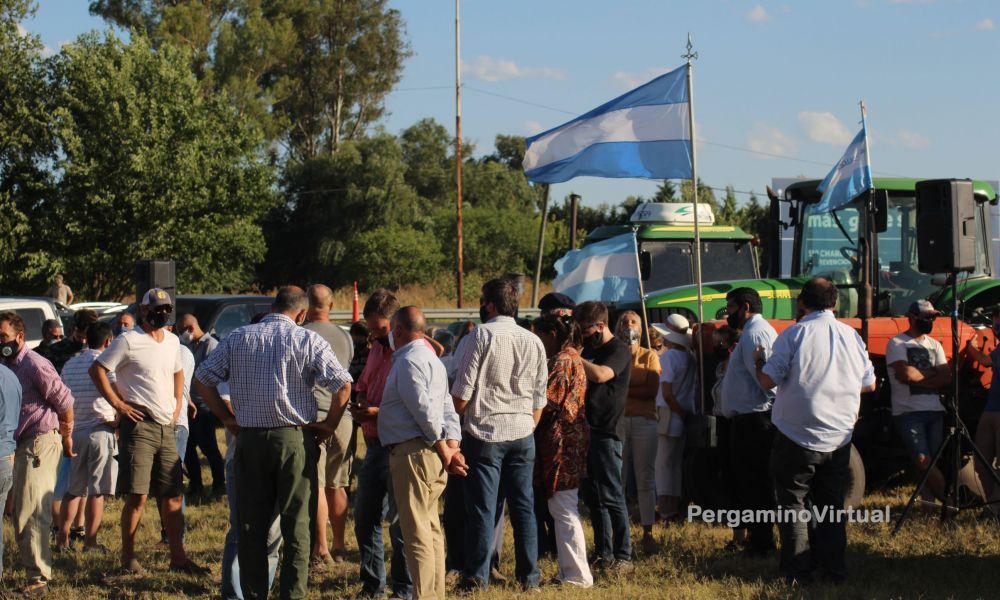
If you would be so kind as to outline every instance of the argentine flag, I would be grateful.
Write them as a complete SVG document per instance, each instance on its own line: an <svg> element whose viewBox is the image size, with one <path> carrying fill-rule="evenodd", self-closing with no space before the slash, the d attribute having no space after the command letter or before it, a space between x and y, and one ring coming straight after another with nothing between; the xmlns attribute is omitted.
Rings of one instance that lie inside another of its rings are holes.
<svg viewBox="0 0 1000 600"><path fill-rule="evenodd" d="M818 204L812 209L813 214L819 214L833 211L847 204L863 193L873 188L870 160L867 148L865 124L861 130L850 144L840 161L827 175L817 189L823 194Z"/></svg>
<svg viewBox="0 0 1000 600"><path fill-rule="evenodd" d="M599 242L590 244L579 250L572 250L554 264L558 275L553 281L554 291L565 294L578 303L590 300L610 302L639 301L640 297L639 276L636 251L636 238L634 233L628 233Z"/></svg>
<svg viewBox="0 0 1000 600"><path fill-rule="evenodd" d="M581 175L614 178L690 179L692 175L691 137L688 116L688 90L685 67L681 67L649 82L581 116L555 128L527 139L527 148L523 163L527 179L541 183L560 183Z"/></svg>

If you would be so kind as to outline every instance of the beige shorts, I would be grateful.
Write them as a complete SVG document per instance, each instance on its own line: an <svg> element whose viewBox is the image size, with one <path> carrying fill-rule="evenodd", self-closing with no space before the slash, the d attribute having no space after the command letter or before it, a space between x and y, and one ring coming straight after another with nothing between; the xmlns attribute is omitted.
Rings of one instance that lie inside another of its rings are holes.
<svg viewBox="0 0 1000 600"><path fill-rule="evenodd" d="M319 455L317 472L319 487L340 488L348 488L350 484L350 478L353 461L355 442L355 426L349 414L345 412L334 434L319 445Z"/></svg>
<svg viewBox="0 0 1000 600"><path fill-rule="evenodd" d="M118 471L118 464L114 457L117 452L117 442L114 431L110 426L101 425L73 432L73 449L78 455L71 460L71 473L67 491L69 495L77 497L86 496L111 495L115 494Z"/></svg>

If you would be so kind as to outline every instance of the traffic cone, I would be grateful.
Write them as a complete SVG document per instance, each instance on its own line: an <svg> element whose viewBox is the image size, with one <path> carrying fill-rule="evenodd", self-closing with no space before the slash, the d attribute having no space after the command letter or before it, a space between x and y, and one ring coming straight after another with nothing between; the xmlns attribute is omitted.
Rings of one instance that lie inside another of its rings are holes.
<svg viewBox="0 0 1000 600"><path fill-rule="evenodd" d="M355 281L353 285L353 294L352 317L352 322L356 322L360 319L359 306L359 299L357 282Z"/></svg>

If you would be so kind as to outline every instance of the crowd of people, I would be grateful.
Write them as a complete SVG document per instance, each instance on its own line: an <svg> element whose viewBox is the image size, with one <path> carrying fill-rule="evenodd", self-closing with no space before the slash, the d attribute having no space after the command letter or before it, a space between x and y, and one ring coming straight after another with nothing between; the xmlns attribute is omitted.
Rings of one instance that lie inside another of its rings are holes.
<svg viewBox="0 0 1000 600"><path fill-rule="evenodd" d="M0 507L12 493L12 519L28 595L44 595L53 576L50 532L55 522L55 552L68 552L79 538L84 552L108 552L98 540L106 496L122 496L120 562L124 575L144 574L135 539L148 498L155 498L172 570L204 576L210 571L185 554L185 469L192 494L202 492L200 450L210 466L213 491L227 495L231 523L223 546L220 591L223 599L267 598L275 582L280 598L305 598L310 574L347 559L345 537L352 475L356 477L354 520L362 597L443 598L452 582L459 593L476 592L503 578L498 568L506 519L513 528L516 584L528 591L540 587L539 555L552 554L558 563L558 584L591 587L596 576L627 574L635 570L628 499L633 497L642 533L637 546L646 556L658 551L653 525L683 520L682 460L689 417L702 410L692 327L679 314L647 328L638 314L626 310L612 323L607 305L550 294L542 299L537 320L518 319L519 292L513 280L496 278L482 286L479 321L452 332L431 330L420 307L402 306L390 291L375 291L349 332L329 322L333 293L323 285L279 289L270 313L216 341L189 313L170 325L174 302L164 290L150 289L138 303L137 323L104 324L93 311L78 310L70 338L46 325L46 341L33 352L25 346L24 323L16 313L0 313ZM800 319L780 335L763 317L760 296L748 287L727 293L727 324L712 333L717 385L709 393L726 442L733 503L740 509L843 507L850 449L861 394L875 389L875 373L859 334L833 317L838 289L819 277L805 284L799 297ZM910 328L891 342L887 355L896 425L918 468L926 470L941 438L939 391L950 380L941 345L927 335L937 311L923 300L910 307ZM845 579L846 523L782 523L779 572L790 580ZM772 522L734 529L729 547L758 558L778 554ZM587 505L595 547L586 547L580 501ZM388 521L392 552L388 570L382 536ZM226 429L226 451L221 453L214 434L219 423ZM364 460L352 459L363 438ZM976 349L985 365L993 358Z"/></svg>

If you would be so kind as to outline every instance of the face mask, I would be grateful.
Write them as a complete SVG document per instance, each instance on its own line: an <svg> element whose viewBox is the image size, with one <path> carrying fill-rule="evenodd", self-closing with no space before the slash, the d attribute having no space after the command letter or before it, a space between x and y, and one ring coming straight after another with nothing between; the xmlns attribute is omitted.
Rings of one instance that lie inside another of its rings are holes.
<svg viewBox="0 0 1000 600"><path fill-rule="evenodd" d="M730 328L734 329L738 329L742 328L745 320L745 316L741 310L727 316L727 323Z"/></svg>
<svg viewBox="0 0 1000 600"><path fill-rule="evenodd" d="M0 345L0 357L7 359L13 358L17 354L19 350L18 343L16 339Z"/></svg>
<svg viewBox="0 0 1000 600"><path fill-rule="evenodd" d="M918 319L914 321L916 330L922 334L928 334L932 331L933 327L934 319Z"/></svg>
<svg viewBox="0 0 1000 600"><path fill-rule="evenodd" d="M392 331L390 331L387 340L388 345L391 350L395 351L396 347L394 335Z"/></svg>
<svg viewBox="0 0 1000 600"><path fill-rule="evenodd" d="M193 336L191 331L186 331L179 336L180 342L185 345L189 345L193 340Z"/></svg>
<svg viewBox="0 0 1000 600"><path fill-rule="evenodd" d="M154 329L159 329L166 326L169 317L169 313L159 312L149 312L146 319L150 326Z"/></svg>
<svg viewBox="0 0 1000 600"><path fill-rule="evenodd" d="M480 306L479 312L480 318L481 323L486 323L488 319L488 313L486 308L484 304L483 306Z"/></svg>
<svg viewBox="0 0 1000 600"><path fill-rule="evenodd" d="M586 337L584 341L585 345L591 348L595 348L600 347L603 343L603 332L600 330L598 330Z"/></svg>
<svg viewBox="0 0 1000 600"><path fill-rule="evenodd" d="M620 339L626 343L630 345L638 344L640 340L640 333L630 328L623 331L619 334Z"/></svg>
<svg viewBox="0 0 1000 600"><path fill-rule="evenodd" d="M388 348L390 347L390 343L388 335L387 337L383 337L375 338L376 341L384 347ZM391 331L390 334L391 336Z"/></svg>

